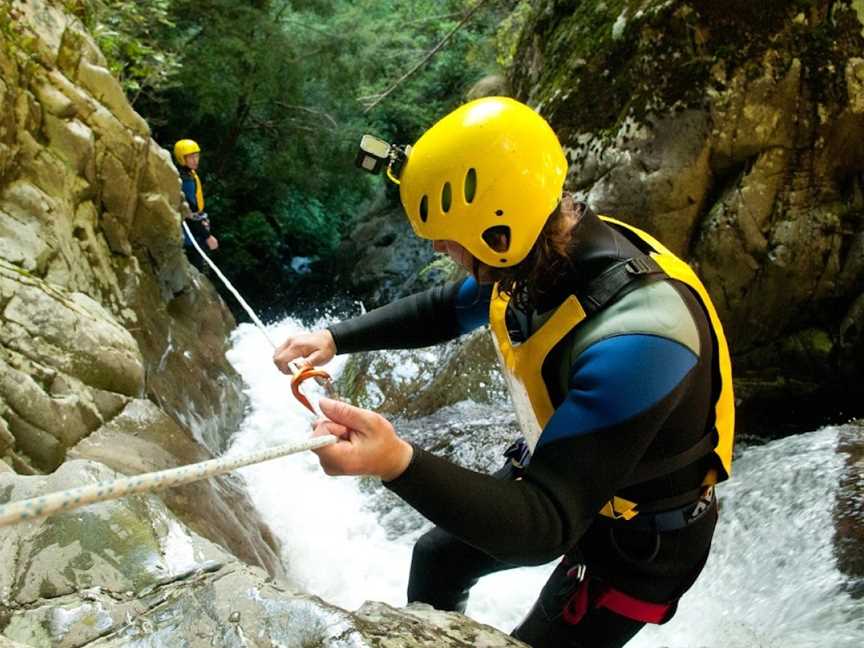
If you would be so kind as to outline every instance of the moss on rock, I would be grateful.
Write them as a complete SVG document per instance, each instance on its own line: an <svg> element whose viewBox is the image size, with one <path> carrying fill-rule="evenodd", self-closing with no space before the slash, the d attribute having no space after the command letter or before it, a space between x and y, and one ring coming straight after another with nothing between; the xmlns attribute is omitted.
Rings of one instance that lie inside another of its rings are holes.
<svg viewBox="0 0 864 648"><path fill-rule="evenodd" d="M864 394L862 316L861 209L864 181L864 93L861 53L864 49L863 4L849 0L748 1L676 0L611 1L542 0L534 5L523 30L509 78L517 96L538 107L559 135L572 165L567 186L596 209L645 228L695 267L717 306L729 339L737 376L763 385L766 372L788 379L788 385L809 385L816 395L822 381L854 395L849 405L859 413ZM765 394L769 401L778 392L771 386Z"/></svg>
<svg viewBox="0 0 864 648"><path fill-rule="evenodd" d="M566 143L584 132L615 134L628 116L640 121L667 110L703 106L708 88L722 89L724 79L743 66L753 75L761 74L761 57L770 49L782 49L787 67L795 59L802 60L814 85L815 101L841 101L846 95L842 69L851 47L860 47L861 25L848 3L803 0L754 3L747 0L732 0L720 3L709 0L611 0L602 2L547 0L539 4L523 31L511 81L518 95L541 107Z"/></svg>

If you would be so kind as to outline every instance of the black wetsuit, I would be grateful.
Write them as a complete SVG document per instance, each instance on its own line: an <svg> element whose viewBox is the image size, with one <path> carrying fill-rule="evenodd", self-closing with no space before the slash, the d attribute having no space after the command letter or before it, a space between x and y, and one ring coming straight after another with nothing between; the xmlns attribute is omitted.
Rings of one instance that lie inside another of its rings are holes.
<svg viewBox="0 0 864 648"><path fill-rule="evenodd" d="M702 308L688 287L665 278L632 286L567 336L546 359L542 373L556 409L518 481L507 467L493 477L467 470L418 448L407 471L386 485L437 525L415 545L408 592L409 601L424 601L440 609L464 611L469 589L482 575L518 566L542 564L564 556L526 619L513 633L531 646L622 646L645 624L593 607L574 625L563 620L560 612L579 583L574 565L584 564L592 582L607 584L641 600L659 603L675 602L693 583L706 561L717 516L714 504L681 528L658 531L651 527L651 502L694 505L700 484L713 460L707 456L668 474L632 485L638 466L683 452L703 438L713 419L713 404L720 386L715 375L711 329ZM489 294L471 278L405 298L330 328L339 353L376 349L423 347L448 340L483 323ZM528 337L539 313L553 310L571 293L578 295L609 267L640 253L633 242L586 210L575 230L574 275L558 282L558 294L528 313L509 313L510 335ZM596 513L615 494L637 501L645 512L632 522L613 521ZM657 321L673 334L656 335Z"/></svg>

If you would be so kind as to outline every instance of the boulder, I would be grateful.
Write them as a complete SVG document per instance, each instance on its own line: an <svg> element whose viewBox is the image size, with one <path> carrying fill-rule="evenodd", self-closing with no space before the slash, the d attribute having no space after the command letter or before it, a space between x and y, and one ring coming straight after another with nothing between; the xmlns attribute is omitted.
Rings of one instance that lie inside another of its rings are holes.
<svg viewBox="0 0 864 648"><path fill-rule="evenodd" d="M213 455L192 440L176 422L150 400L136 399L128 402L123 410L85 438L66 454L71 459L87 459L99 462L127 476L164 470L212 459ZM267 527L262 524L249 500L241 477L232 474L163 491L160 495L172 512L193 530L250 564L262 565L272 574L285 575L278 553L278 544Z"/></svg>
<svg viewBox="0 0 864 648"><path fill-rule="evenodd" d="M143 393L145 380L143 362L138 346L131 334L114 319L101 305L81 293L66 294L38 278L20 273L7 263L0 263L0 290L8 291L14 295L3 307L2 316L6 333L3 342L18 353L59 370L97 388L134 396Z"/></svg>
<svg viewBox="0 0 864 648"><path fill-rule="evenodd" d="M864 544L864 468L864 422L857 420L840 427L838 450L846 456L846 468L840 482L834 509L835 525L834 546L838 568L848 579L848 587L854 597L860 599L864 594L864 555L860 549Z"/></svg>
<svg viewBox="0 0 864 648"><path fill-rule="evenodd" d="M519 647L525 644L456 613L438 612L422 605L399 609L371 601L352 613L295 590L285 580L268 576L262 569L247 565L181 525L155 496L130 496L7 527L0 535L0 558L5 566L0 578L0 642L64 648L88 644L109 647L142 643L199 647L241 645L264 638L265 644L299 648L312 645L371 648L385 646L396 648ZM114 478L112 471L93 461L69 461L50 477L23 477L0 472L0 503Z"/></svg>
<svg viewBox="0 0 864 648"><path fill-rule="evenodd" d="M638 3L571 3L560 0L541 0L529 10L508 78L516 96L537 107L558 133L571 164L566 186L596 209L645 228L691 264L701 276L720 313L730 344L735 372L757 412L759 399L774 400L778 377L796 387L788 392L789 402L805 393L813 404L839 390L848 396L846 410L859 413L864 380L859 330L864 224L864 153L856 143L864 139L862 3L858 2L756 3L739 0L720 4L706 0L649 0ZM800 362L803 339L818 340L819 362ZM755 384L774 385L763 393Z"/></svg>
<svg viewBox="0 0 864 648"><path fill-rule="evenodd" d="M239 378L225 357L226 339L235 322L210 283L189 266L182 249L179 227L182 202L179 177L167 154L150 138L147 123L132 109L92 37L61 1L37 0L8 7L0 34L0 339L0 456L3 466L31 476L61 469L70 448L77 457L91 454L129 473L144 466L170 466L205 459L222 450L241 420L245 403ZM276 543L251 506L240 481L228 478L196 485L165 498L192 526L243 558L276 574L282 571ZM142 456L122 459L124 444L135 446Z"/></svg>
<svg viewBox="0 0 864 648"><path fill-rule="evenodd" d="M378 206L352 230L343 243L337 258L342 259L343 267L339 269L338 284L359 297L367 308L373 308L387 303L416 289L421 289L447 278L449 272L437 272L438 267L431 267L435 260L441 257L432 250L431 243L416 236L400 207L386 207ZM434 274L423 274L422 268L429 268ZM410 281L411 289L405 284Z"/></svg>
<svg viewBox="0 0 864 648"><path fill-rule="evenodd" d="M359 353L351 356L337 381L336 391L357 405L374 409L383 414L394 414L404 417L426 416L448 406L467 400L483 404L496 403L506 400L506 390L489 332L485 328L473 332L442 347L430 349Z"/></svg>
<svg viewBox="0 0 864 648"><path fill-rule="evenodd" d="M77 72L77 82L103 105L107 106L122 124L140 136L149 137L150 133L149 127L144 119L134 111L128 101L118 80L102 65L92 63L82 57L79 64Z"/></svg>

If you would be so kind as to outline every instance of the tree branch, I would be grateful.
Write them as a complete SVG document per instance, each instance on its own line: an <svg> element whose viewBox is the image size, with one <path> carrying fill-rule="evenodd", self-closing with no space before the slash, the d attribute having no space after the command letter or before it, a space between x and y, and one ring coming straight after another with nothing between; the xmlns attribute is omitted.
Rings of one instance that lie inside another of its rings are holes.
<svg viewBox="0 0 864 648"><path fill-rule="evenodd" d="M292 19L280 19L281 24L288 24L293 25L312 31L316 32L336 40L350 40L350 37L330 32L322 28L314 26Z"/></svg>
<svg viewBox="0 0 864 648"><path fill-rule="evenodd" d="M284 102L277 102L277 105L283 108L291 110L298 110L323 117L331 124L334 129L339 128L339 124L331 115L324 111L305 106L288 104Z"/></svg>
<svg viewBox="0 0 864 648"><path fill-rule="evenodd" d="M454 18L458 16L463 15L462 12L452 12L450 13L416 19L411 21L401 22L402 26L406 26L419 24L423 24L429 22Z"/></svg>
<svg viewBox="0 0 864 648"><path fill-rule="evenodd" d="M462 28L479 9L490 1L488 0L479 0L475 6L467 12L460 22L431 50L416 64L386 90L379 95L377 99L370 104L363 110L363 114L366 114L383 101L388 96L400 85L414 74L440 50L452 37L458 30Z"/></svg>

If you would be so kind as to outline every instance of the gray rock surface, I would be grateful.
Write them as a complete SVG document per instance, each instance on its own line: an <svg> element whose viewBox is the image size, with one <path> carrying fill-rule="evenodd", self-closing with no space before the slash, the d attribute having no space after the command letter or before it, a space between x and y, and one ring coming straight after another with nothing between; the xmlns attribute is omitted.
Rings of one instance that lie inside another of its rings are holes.
<svg viewBox="0 0 864 648"><path fill-rule="evenodd" d="M439 612L424 606L396 609L381 603L368 603L352 613L295 590L281 578L272 578L260 568L244 564L218 546L191 532L154 496L129 496L0 530L0 559L6 567L0 576L0 638L25 646L63 648L86 646L182 646L206 648L213 646L278 646L294 648L320 646L352 648L411 647L516 647L525 645L456 613ZM54 475L25 477L0 472L0 502L111 479L115 473L95 462L67 461ZM320 568L338 569L338 561Z"/></svg>
<svg viewBox="0 0 864 648"><path fill-rule="evenodd" d="M515 94L538 108L560 135L571 164L568 187L596 208L648 230L697 268L717 306L729 338L737 377L748 381L747 399L780 392L794 384L787 397L793 401L809 393L848 393L847 402L860 401L864 347L862 312L864 213L864 80L862 21L864 6L859 2L821 0L807 3L692 0L584 3L544 0L535 3L521 36L509 79ZM802 364L802 343L814 353Z"/></svg>
<svg viewBox="0 0 864 648"><path fill-rule="evenodd" d="M425 273L417 271L427 267L439 258L432 249L431 243L415 236L411 227L400 208L383 208L379 207L357 225L343 243L338 257L342 259L343 266L340 270L341 283L360 298L368 309L385 304L416 289L422 289L447 278L447 271L441 272L435 267Z"/></svg>
<svg viewBox="0 0 864 648"><path fill-rule="evenodd" d="M834 508L835 524L834 545L838 568L849 577L848 587L854 597L860 599L864 594L864 528L864 421L857 420L840 427L838 450L846 455L846 469L840 483Z"/></svg>
<svg viewBox="0 0 864 648"><path fill-rule="evenodd" d="M244 408L241 381L223 355L234 320L209 283L187 264L180 239L181 183L168 153L150 138L147 123L133 111L94 41L58 1L35 0L0 6L10 27L0 30L0 398L0 462L19 473L34 475L54 471L71 455L96 458L127 474L205 459L222 450L228 434L236 430ZM256 513L238 480L223 479L166 495L166 502L195 529L253 564L281 573L277 543ZM132 446L137 455L122 452Z"/></svg>
<svg viewBox="0 0 864 648"><path fill-rule="evenodd" d="M411 417L430 415L442 408L467 400L485 404L502 402L508 398L489 332L481 328L440 348L411 350L359 353L351 356L337 381L336 391L358 405L373 408L380 413Z"/></svg>

